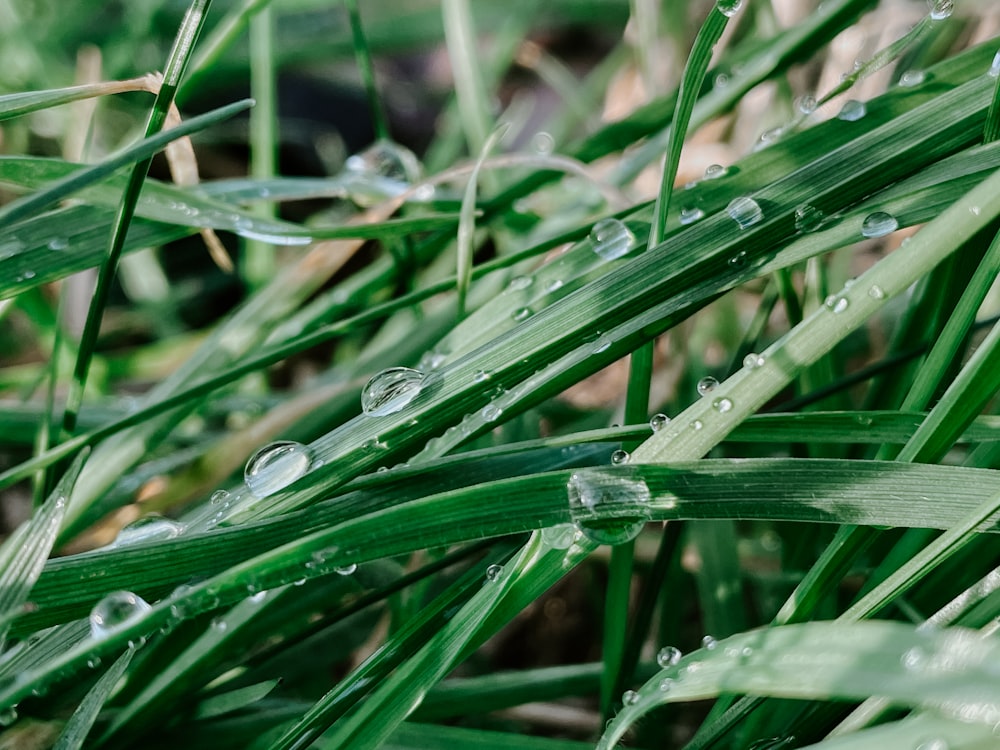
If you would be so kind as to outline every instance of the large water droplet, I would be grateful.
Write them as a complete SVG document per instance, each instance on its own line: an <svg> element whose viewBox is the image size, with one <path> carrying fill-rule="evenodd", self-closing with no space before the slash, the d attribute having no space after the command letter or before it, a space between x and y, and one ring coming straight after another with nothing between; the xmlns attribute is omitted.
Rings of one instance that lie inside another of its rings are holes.
<svg viewBox="0 0 1000 750"><path fill-rule="evenodd" d="M898 228L898 222L896 218L890 214L881 211L877 211L869 215L863 220L861 230L862 235L867 238L877 238L890 234Z"/></svg>
<svg viewBox="0 0 1000 750"><path fill-rule="evenodd" d="M345 163L347 170L360 174L383 177L405 182L415 182L420 180L422 169L419 160L410 150L396 143L386 140L379 140L357 154L350 156Z"/></svg>
<svg viewBox="0 0 1000 750"><path fill-rule="evenodd" d="M608 217L595 223L590 233L590 239L595 253L606 260L614 260L627 254L631 249L635 241L634 235L622 221Z"/></svg>
<svg viewBox="0 0 1000 750"><path fill-rule="evenodd" d="M628 463L630 455L627 451L619 449L614 451L611 455L611 463L615 465L620 465Z"/></svg>
<svg viewBox="0 0 1000 750"><path fill-rule="evenodd" d="M823 212L811 205L806 204L797 208L795 212L795 227L797 231L807 233L815 230L822 224L824 217Z"/></svg>
<svg viewBox="0 0 1000 750"><path fill-rule="evenodd" d="M616 545L630 541L636 537L650 517L649 503L650 491L642 479L635 474L635 478L618 470L585 469L573 473L567 485L570 514L576 526L582 534L591 540L600 544Z"/></svg>
<svg viewBox="0 0 1000 750"><path fill-rule="evenodd" d="M667 668L675 665L682 659L682 652L677 648L673 646L668 646L659 650L656 656L657 664L662 668Z"/></svg>
<svg viewBox="0 0 1000 750"><path fill-rule="evenodd" d="M711 392L719 385L719 381L714 376L706 376L699 381L696 386L699 395L704 396Z"/></svg>
<svg viewBox="0 0 1000 750"><path fill-rule="evenodd" d="M134 593L127 591L117 591L108 594L95 605L90 614L89 620L91 636L98 640L106 638L115 631L129 625L151 609L150 605L143 599Z"/></svg>
<svg viewBox="0 0 1000 750"><path fill-rule="evenodd" d="M917 70L906 70L901 76L899 80L899 85L902 87L914 87L923 83L926 77L925 71Z"/></svg>
<svg viewBox="0 0 1000 750"><path fill-rule="evenodd" d="M481 410L480 415L485 422L490 423L497 421L503 415L503 409L498 405L494 403L486 404Z"/></svg>
<svg viewBox="0 0 1000 750"><path fill-rule="evenodd" d="M336 573L342 576L346 576L353 575L356 571L358 566L354 562L344 566L339 566L334 569Z"/></svg>
<svg viewBox="0 0 1000 750"><path fill-rule="evenodd" d="M308 447L293 441L277 441L263 447L251 456L246 465L244 472L244 479L250 491L258 498L267 497L289 485L303 475L309 470L312 460L311 452Z"/></svg>
<svg viewBox="0 0 1000 750"><path fill-rule="evenodd" d="M837 116L840 120L852 122L860 120L866 115L867 111L866 105L862 102L855 100L849 100L843 106Z"/></svg>
<svg viewBox="0 0 1000 750"><path fill-rule="evenodd" d="M661 413L657 413L648 421L653 432L657 432L664 428L670 421L670 418L665 414Z"/></svg>
<svg viewBox="0 0 1000 750"><path fill-rule="evenodd" d="M716 6L722 14L728 17L733 17L741 8L743 4L743 0L718 0Z"/></svg>
<svg viewBox="0 0 1000 750"><path fill-rule="evenodd" d="M738 224L740 229L745 229L760 222L763 218L763 212L758 203L750 197L742 196L731 201L728 205L726 210L729 216Z"/></svg>
<svg viewBox="0 0 1000 750"><path fill-rule="evenodd" d="M382 371L371 378L362 390L361 400L363 413L370 416L383 416L399 412L417 397L421 391L425 375L418 370L404 367L394 367Z"/></svg>
<svg viewBox="0 0 1000 750"><path fill-rule="evenodd" d="M948 18L952 15L954 8L953 0L929 0L930 16L932 20L943 20Z"/></svg>
<svg viewBox="0 0 1000 750"><path fill-rule="evenodd" d="M498 564L492 564L487 567L486 574L487 581L494 582L499 580L503 573L504 567Z"/></svg>
<svg viewBox="0 0 1000 750"><path fill-rule="evenodd" d="M122 527L111 546L118 547L138 543L160 541L171 539L180 535L184 528L183 524L174 521L152 513Z"/></svg>

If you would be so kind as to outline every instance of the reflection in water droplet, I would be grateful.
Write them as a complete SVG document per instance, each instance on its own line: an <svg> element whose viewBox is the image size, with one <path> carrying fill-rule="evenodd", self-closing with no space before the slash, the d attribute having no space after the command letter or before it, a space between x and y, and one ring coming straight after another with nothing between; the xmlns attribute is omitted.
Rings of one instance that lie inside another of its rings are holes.
<svg viewBox="0 0 1000 750"><path fill-rule="evenodd" d="M613 342L612 338L606 334L601 334L594 341L590 350L594 353L601 353L608 350L611 346Z"/></svg>
<svg viewBox="0 0 1000 750"><path fill-rule="evenodd" d="M244 479L250 491L258 498L267 497L284 488L306 473L311 465L311 452L308 447L293 441L276 441L260 449L248 460L244 472Z"/></svg>
<svg viewBox="0 0 1000 750"><path fill-rule="evenodd" d="M522 307L515 310L512 314L512 319L516 322L521 322L532 316L533 312L530 307Z"/></svg>
<svg viewBox="0 0 1000 750"><path fill-rule="evenodd" d="M747 266L747 254L745 250L742 250L728 260L729 265L735 268L741 268Z"/></svg>
<svg viewBox="0 0 1000 750"><path fill-rule="evenodd" d="M217 617L212 619L210 623L210 627L214 630L218 632L225 632L228 628L228 623L221 617Z"/></svg>
<svg viewBox="0 0 1000 750"><path fill-rule="evenodd" d="M714 376L706 376L697 383L697 390L700 396L704 396L711 392L719 385L719 381Z"/></svg>
<svg viewBox="0 0 1000 750"><path fill-rule="evenodd" d="M542 131L535 134L531 140L531 148L537 153L543 155L548 155L552 153L554 149L554 139L550 133Z"/></svg>
<svg viewBox="0 0 1000 750"><path fill-rule="evenodd" d="M689 225L704 217L704 211L698 207L681 208L679 217L681 225Z"/></svg>
<svg viewBox="0 0 1000 750"><path fill-rule="evenodd" d="M590 239L595 253L606 260L614 260L627 254L632 248L635 241L635 237L625 224L618 219L608 218L595 223L590 233Z"/></svg>
<svg viewBox="0 0 1000 750"><path fill-rule="evenodd" d="M797 231L807 233L815 230L822 224L824 217L823 212L811 205L806 204L797 208L795 212L795 227Z"/></svg>
<svg viewBox="0 0 1000 750"><path fill-rule="evenodd" d="M357 569L357 564L352 563L347 565L338 567L334 569L336 573L342 576L347 576L351 575L355 573Z"/></svg>
<svg viewBox="0 0 1000 750"><path fill-rule="evenodd" d="M706 169L704 175L705 179L716 179L722 177L728 172L727 168L718 164L711 164Z"/></svg>
<svg viewBox="0 0 1000 750"><path fill-rule="evenodd" d="M503 566L498 564L490 564L486 571L486 577L488 581L493 582L497 581L503 575Z"/></svg>
<svg viewBox="0 0 1000 750"><path fill-rule="evenodd" d="M672 678L664 678L659 682L658 687L660 692L666 693L673 689L675 682Z"/></svg>
<svg viewBox="0 0 1000 750"><path fill-rule="evenodd" d="M665 427L670 422L670 418L665 414L661 413L657 413L648 421L653 432L657 432Z"/></svg>
<svg viewBox="0 0 1000 750"><path fill-rule="evenodd" d="M382 371L371 378L362 390L361 400L363 413L369 416L385 416L399 412L415 399L421 391L425 375L418 370L404 367L393 367Z"/></svg>
<svg viewBox="0 0 1000 750"><path fill-rule="evenodd" d="M733 17L741 8L743 4L743 0L717 0L716 6L721 13L728 17Z"/></svg>
<svg viewBox="0 0 1000 750"><path fill-rule="evenodd" d="M492 376L490 372L483 370L478 370L474 375L472 380L476 383L482 383L488 381Z"/></svg>
<svg viewBox="0 0 1000 750"><path fill-rule="evenodd" d="M600 544L616 545L632 540L637 536L650 517L650 491L642 479L637 475L633 478L620 470L585 469L572 473L567 486L570 514L578 530L589 539Z"/></svg>
<svg viewBox="0 0 1000 750"><path fill-rule="evenodd" d="M526 275L522 275L512 278L507 287L511 290L523 290L528 288L532 285L534 280L533 277Z"/></svg>
<svg viewBox="0 0 1000 750"><path fill-rule="evenodd" d="M128 524L120 530L111 546L118 547L139 543L161 541L171 539L180 535L184 530L184 525L156 514L150 514Z"/></svg>
<svg viewBox="0 0 1000 750"><path fill-rule="evenodd" d="M953 14L954 6L953 0L929 0L930 12L930 16L932 20L943 20L948 18Z"/></svg>
<svg viewBox="0 0 1000 750"><path fill-rule="evenodd" d="M914 87L923 83L926 77L925 71L917 70L906 70L901 76L899 80L899 85L903 87Z"/></svg>
<svg viewBox="0 0 1000 750"><path fill-rule="evenodd" d="M843 106L837 116L840 120L852 122L860 120L866 115L867 111L866 105L862 102L855 100L849 100Z"/></svg>
<svg viewBox="0 0 1000 750"><path fill-rule="evenodd" d="M418 159L410 150L396 143L382 139L357 154L350 156L345 163L346 168L352 172L369 176L384 177L404 182L416 182L420 180L422 168Z"/></svg>
<svg viewBox="0 0 1000 750"><path fill-rule="evenodd" d="M696 431L700 431L704 426L702 421L696 419L691 422L690 425L691 428Z"/></svg>
<svg viewBox="0 0 1000 750"><path fill-rule="evenodd" d="M677 648L673 646L668 646L659 650L656 656L657 664L662 668L674 666L682 659L682 652Z"/></svg>
<svg viewBox="0 0 1000 750"><path fill-rule="evenodd" d="M480 415L485 422L492 423L499 419L503 412L501 407L494 403L491 403L484 406L480 411Z"/></svg>
<svg viewBox="0 0 1000 750"><path fill-rule="evenodd" d="M892 215L882 211L878 211L869 215L863 220L861 230L862 235L867 238L878 238L889 234L897 229L899 225L897 219Z"/></svg>
<svg viewBox="0 0 1000 750"><path fill-rule="evenodd" d="M1000 77L1000 50L995 55L993 59L990 67L987 74L991 77L996 78Z"/></svg>
<svg viewBox="0 0 1000 750"><path fill-rule="evenodd" d="M68 240L64 237L55 237L50 240L47 245L49 249L56 251L63 250L67 248L69 244Z"/></svg>
<svg viewBox="0 0 1000 750"><path fill-rule="evenodd" d="M701 643L703 648L709 650L713 650L717 647L718 643L714 637L710 635L705 635L702 639Z"/></svg>
<svg viewBox="0 0 1000 750"><path fill-rule="evenodd" d="M104 639L116 631L131 624L145 613L151 610L150 604L137 595L128 591L117 591L108 594L95 605L90 614L89 619L91 636L96 640Z"/></svg>
<svg viewBox="0 0 1000 750"><path fill-rule="evenodd" d="M627 451L619 449L615 451L611 454L611 463L615 465L621 465L629 462L630 455Z"/></svg>
<svg viewBox="0 0 1000 750"><path fill-rule="evenodd" d="M832 308L833 312L837 314L841 313L847 310L849 306L849 300L845 297L839 297L835 302Z"/></svg>
<svg viewBox="0 0 1000 750"><path fill-rule="evenodd" d="M738 224L740 229L745 229L762 221L763 217L763 212L758 203L750 197L742 196L731 201L728 205L726 210L729 216Z"/></svg>

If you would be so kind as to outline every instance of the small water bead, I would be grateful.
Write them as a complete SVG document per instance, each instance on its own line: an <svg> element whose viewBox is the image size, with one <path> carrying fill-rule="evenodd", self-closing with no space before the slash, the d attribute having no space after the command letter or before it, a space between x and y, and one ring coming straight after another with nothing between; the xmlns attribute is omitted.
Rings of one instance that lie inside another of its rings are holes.
<svg viewBox="0 0 1000 750"><path fill-rule="evenodd" d="M728 215L737 223L740 229L745 229L758 223L763 220L763 212L758 203L750 197L742 196L732 200L728 205L726 210Z"/></svg>
<svg viewBox="0 0 1000 750"><path fill-rule="evenodd" d="M138 543L160 541L176 538L184 531L184 525L156 514L150 514L124 526L117 535L111 546L118 547Z"/></svg>
<svg viewBox="0 0 1000 750"><path fill-rule="evenodd" d="M743 4L743 0L717 0L716 7L722 14L728 17L733 17L741 8Z"/></svg>
<svg viewBox="0 0 1000 750"><path fill-rule="evenodd" d="M670 678L664 678L659 682L658 687L659 691L663 693L667 693L671 691L675 685L675 681Z"/></svg>
<svg viewBox="0 0 1000 750"><path fill-rule="evenodd" d="M515 322L521 322L527 319L532 316L533 312L530 307L521 307L514 311L511 316Z"/></svg>
<svg viewBox="0 0 1000 750"><path fill-rule="evenodd" d="M722 88L726 87L729 83L729 76L725 74L721 73L715 77L714 82L714 86L717 88Z"/></svg>
<svg viewBox="0 0 1000 750"><path fill-rule="evenodd" d="M606 351L610 348L613 342L612 338L606 334L601 334L594 341L591 348L591 351L596 354Z"/></svg>
<svg viewBox="0 0 1000 750"><path fill-rule="evenodd" d="M0 726L5 727L10 726L16 722L18 718L18 713L16 707L8 707L0 710Z"/></svg>
<svg viewBox="0 0 1000 750"><path fill-rule="evenodd" d="M662 668L666 668L674 666L680 661L683 655L679 648L672 646L668 646L660 649L656 656L657 664Z"/></svg>
<svg viewBox="0 0 1000 750"><path fill-rule="evenodd" d="M265 498L279 491L292 483L308 471L312 462L311 450L306 446L293 441L276 441L260 449L248 460L244 472L244 479L250 491L258 498Z"/></svg>
<svg viewBox="0 0 1000 750"><path fill-rule="evenodd" d="M995 55L993 59L990 67L988 70L988 76L995 78L1000 78L1000 50Z"/></svg>
<svg viewBox="0 0 1000 750"><path fill-rule="evenodd" d="M864 117L867 113L867 109L864 103L857 100L848 100L843 106L837 116L837 119L850 122L858 121Z"/></svg>
<svg viewBox="0 0 1000 750"><path fill-rule="evenodd" d="M595 253L606 260L613 260L624 256L631 250L635 242L635 236L621 220L610 218L606 218L595 223L590 233L590 239Z"/></svg>
<svg viewBox="0 0 1000 750"><path fill-rule="evenodd" d="M690 424L691 429L696 431L700 431L704 426L702 421L695 419Z"/></svg>
<svg viewBox="0 0 1000 750"><path fill-rule="evenodd" d="M733 407L733 402L728 398L717 398L713 403L713 408L720 413L728 413Z"/></svg>
<svg viewBox="0 0 1000 750"><path fill-rule="evenodd" d="M701 643L703 648L707 650L713 650L718 646L718 642L713 636L709 635L705 635L702 639Z"/></svg>
<svg viewBox="0 0 1000 750"><path fill-rule="evenodd" d="M747 266L747 254L745 250L742 250L728 260L729 265L735 268L741 268Z"/></svg>
<svg viewBox="0 0 1000 750"><path fill-rule="evenodd" d="M536 133L532 138L531 143L532 150L541 155L549 155L553 152L555 143L552 135L544 131Z"/></svg>
<svg viewBox="0 0 1000 750"><path fill-rule="evenodd" d="M704 175L705 179L716 179L724 176L728 171L726 167L718 164L712 164L705 168Z"/></svg>
<svg viewBox="0 0 1000 750"><path fill-rule="evenodd" d="M820 226L825 218L823 212L811 205L806 204L797 208L794 215L795 227L797 231L804 233L812 232Z"/></svg>
<svg viewBox="0 0 1000 750"><path fill-rule="evenodd" d="M623 693L622 698L622 705L627 706L635 705L639 700L639 696L637 692L633 690L628 690Z"/></svg>
<svg viewBox="0 0 1000 750"><path fill-rule="evenodd" d="M885 298L886 294L883 288L876 284L870 287L868 291L868 296L872 298L872 299L881 300Z"/></svg>
<svg viewBox="0 0 1000 750"><path fill-rule="evenodd" d="M476 383L483 383L491 379L492 375L490 372L483 370L478 370L474 375L472 380Z"/></svg>
<svg viewBox="0 0 1000 750"><path fill-rule="evenodd" d="M889 234L898 229L898 222L896 218L890 214L880 211L871 213L863 220L861 230L862 235L867 238L878 238Z"/></svg>
<svg viewBox="0 0 1000 750"><path fill-rule="evenodd" d="M698 207L691 207L687 208L682 208L679 215L680 223L682 225L688 225L693 223L704 217L704 211Z"/></svg>
<svg viewBox="0 0 1000 750"><path fill-rule="evenodd" d="M50 240L47 245L50 250L57 251L66 249L69 244L68 239L64 237L55 237Z"/></svg>
<svg viewBox="0 0 1000 750"><path fill-rule="evenodd" d="M212 619L210 623L210 627L217 632L225 632L228 628L228 624L224 618L217 617Z"/></svg>
<svg viewBox="0 0 1000 750"><path fill-rule="evenodd" d="M929 0L928 4L930 8L930 16L932 20L943 20L948 18L953 14L954 8L953 0Z"/></svg>
<svg viewBox="0 0 1000 750"><path fill-rule="evenodd" d="M533 277L525 275L522 275L512 278L507 287L511 290L523 290L528 288L532 285L534 280Z"/></svg>
<svg viewBox="0 0 1000 750"><path fill-rule="evenodd" d="M555 279L546 284L546 292L554 292L561 288L565 283L560 279Z"/></svg>
<svg viewBox="0 0 1000 750"><path fill-rule="evenodd" d="M352 563L347 565L337 567L334 569L337 574L343 576L347 576L352 575L356 572L357 568L357 564Z"/></svg>
<svg viewBox="0 0 1000 750"><path fill-rule="evenodd" d="M267 590L254 591L254 586L248 586L248 591L251 595L248 597L249 601L255 604L260 604L265 600L268 594Z"/></svg>
<svg viewBox="0 0 1000 750"><path fill-rule="evenodd" d="M811 95L803 95L797 100L796 105L799 112L804 115L808 115L813 113L817 109L818 103L815 97Z"/></svg>
<svg viewBox="0 0 1000 750"><path fill-rule="evenodd" d="M116 591L108 594L95 605L90 613L89 620L91 636L96 640L104 639L117 630L127 626L152 609L144 599L129 591Z"/></svg>
<svg viewBox="0 0 1000 750"><path fill-rule="evenodd" d="M354 173L388 178L405 182L418 182L422 172L421 164L412 151L394 142L382 139L357 154L350 156L345 163L345 168Z"/></svg>
<svg viewBox="0 0 1000 750"><path fill-rule="evenodd" d="M385 416L399 412L409 404L420 394L425 376L421 371L405 367L393 367L382 371L371 378L362 390L361 399L363 413L369 416Z"/></svg>
<svg viewBox="0 0 1000 750"><path fill-rule="evenodd" d="M503 409L495 403L490 403L483 407L480 412L480 416L485 422L490 423L497 421L503 413Z"/></svg>
<svg viewBox="0 0 1000 750"><path fill-rule="evenodd" d="M765 364L765 358L758 354L751 352L746 355L743 360L743 366L747 369L752 370L762 366Z"/></svg>
<svg viewBox="0 0 1000 750"><path fill-rule="evenodd" d="M630 455L627 451L620 449L614 451L611 455L611 463L614 465L620 465L628 463Z"/></svg>
<svg viewBox="0 0 1000 750"><path fill-rule="evenodd" d="M848 309L849 305L849 300L845 297L838 297L834 302L831 309L836 314L842 313Z"/></svg>
<svg viewBox="0 0 1000 750"><path fill-rule="evenodd" d="M899 85L902 87L914 87L920 85L925 81L926 75L922 70L906 70L901 76L899 80Z"/></svg>
<svg viewBox="0 0 1000 750"><path fill-rule="evenodd" d="M649 508L650 490L641 479L633 479L626 474L598 469L585 469L573 473L567 485L567 493L571 518L579 531L590 540L600 544L616 545L630 541L638 535L651 515Z"/></svg>
<svg viewBox="0 0 1000 750"><path fill-rule="evenodd" d="M490 564L486 571L486 577L488 581L493 582L497 581L503 575L503 566L498 564Z"/></svg>
<svg viewBox="0 0 1000 750"><path fill-rule="evenodd" d="M915 750L949 750L949 744L944 738L933 738L920 743Z"/></svg>
<svg viewBox="0 0 1000 750"><path fill-rule="evenodd" d="M649 423L650 427L654 433L659 431L665 427L670 422L670 418L665 414L661 413L657 413L650 419Z"/></svg>
<svg viewBox="0 0 1000 750"><path fill-rule="evenodd" d="M698 381L696 388L700 396L704 396L710 393L719 385L719 381L714 376L707 376Z"/></svg>
<svg viewBox="0 0 1000 750"><path fill-rule="evenodd" d="M578 529L572 524L567 523L545 528L541 530L541 536L543 543L554 549L567 549L573 545L577 538L579 533Z"/></svg>

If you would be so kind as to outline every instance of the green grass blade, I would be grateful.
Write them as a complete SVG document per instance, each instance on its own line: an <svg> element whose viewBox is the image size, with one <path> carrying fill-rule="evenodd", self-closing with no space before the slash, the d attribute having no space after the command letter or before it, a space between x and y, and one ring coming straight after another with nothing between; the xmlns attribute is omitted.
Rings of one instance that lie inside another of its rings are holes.
<svg viewBox="0 0 1000 750"><path fill-rule="evenodd" d="M135 649L129 647L105 672L89 691L68 721L52 750L77 750L82 747L101 709L115 690L135 654Z"/></svg>

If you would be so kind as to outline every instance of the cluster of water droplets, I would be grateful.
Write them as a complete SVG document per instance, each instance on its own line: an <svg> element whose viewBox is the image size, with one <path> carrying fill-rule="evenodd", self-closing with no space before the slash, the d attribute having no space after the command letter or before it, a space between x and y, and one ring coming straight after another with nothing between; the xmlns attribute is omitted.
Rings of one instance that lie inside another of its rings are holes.
<svg viewBox="0 0 1000 750"><path fill-rule="evenodd" d="M573 473L568 481L567 490L570 514L575 526L585 537L599 544L617 545L630 541L637 536L651 516L649 505L651 497L649 487L639 478L600 469L583 469Z"/></svg>
<svg viewBox="0 0 1000 750"><path fill-rule="evenodd" d="M593 225L590 235L593 251L605 260L614 260L624 256L635 246L636 239L634 235L624 223L618 219L608 218L599 221Z"/></svg>
<svg viewBox="0 0 1000 750"><path fill-rule="evenodd" d="M307 446L293 441L275 441L256 451L247 462L244 472L244 480L251 493L258 498L265 498L283 489L308 472L313 463L312 452ZM218 495L212 495L214 500Z"/></svg>
<svg viewBox="0 0 1000 750"><path fill-rule="evenodd" d="M369 416L385 416L399 412L414 400L421 392L425 376L420 370L404 367L393 367L380 372L369 380L362 390L361 399L363 413Z"/></svg>

